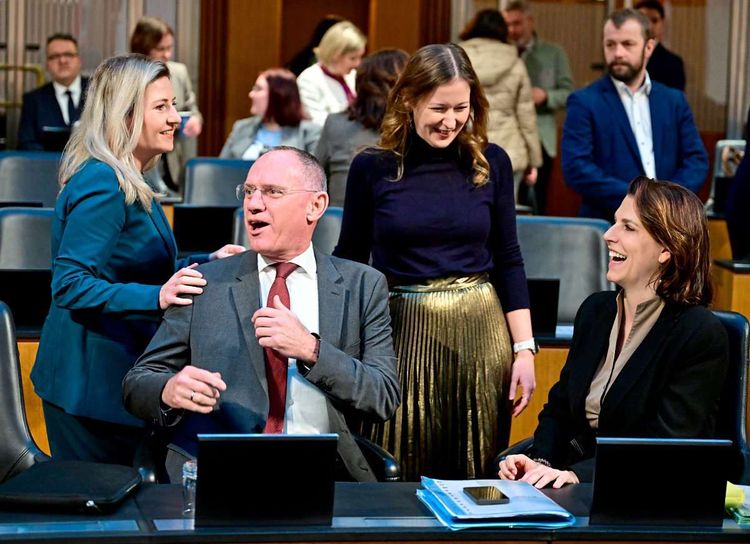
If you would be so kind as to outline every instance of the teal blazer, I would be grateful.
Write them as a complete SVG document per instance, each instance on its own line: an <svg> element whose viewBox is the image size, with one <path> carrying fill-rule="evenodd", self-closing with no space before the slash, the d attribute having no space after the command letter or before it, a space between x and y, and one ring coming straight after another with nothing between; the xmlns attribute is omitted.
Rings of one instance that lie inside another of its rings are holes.
<svg viewBox="0 0 750 544"><path fill-rule="evenodd" d="M138 203L127 205L113 169L100 161L90 160L65 185L58 198L52 228L52 303L41 334L40 344L31 378L37 393L41 398L64 409L67 413L115 423L142 426L142 422L125 411L121 399L121 384L123 377L143 351L156 330L161 316L158 300L160 288L185 262L176 262L177 251L173 234L160 205L154 200L150 214ZM206 261L204 256L193 260Z"/></svg>

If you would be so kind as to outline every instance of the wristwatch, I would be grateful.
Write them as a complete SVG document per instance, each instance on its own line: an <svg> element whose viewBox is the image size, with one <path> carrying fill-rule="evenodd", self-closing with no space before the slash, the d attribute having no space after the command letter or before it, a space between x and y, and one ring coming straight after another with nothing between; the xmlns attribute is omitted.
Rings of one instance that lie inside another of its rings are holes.
<svg viewBox="0 0 750 544"><path fill-rule="evenodd" d="M533 354L537 354L539 351L539 346L535 339L531 337L531 339L516 343L513 344L513 353L516 354L524 350L530 350Z"/></svg>

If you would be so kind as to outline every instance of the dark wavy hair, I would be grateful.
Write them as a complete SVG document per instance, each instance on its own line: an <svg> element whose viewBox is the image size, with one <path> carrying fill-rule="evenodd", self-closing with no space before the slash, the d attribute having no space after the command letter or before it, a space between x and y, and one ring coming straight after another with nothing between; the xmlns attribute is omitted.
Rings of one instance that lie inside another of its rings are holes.
<svg viewBox="0 0 750 544"><path fill-rule="evenodd" d="M298 126L302 120L307 118L300 96L295 76L291 71L283 68L271 68L260 73L259 77L264 77L268 84L268 103L266 111L263 117L263 121L273 121L282 126Z"/></svg>
<svg viewBox="0 0 750 544"><path fill-rule="evenodd" d="M508 27L501 13L494 9L485 9L480 11L469 21L459 37L462 40L468 40L474 38L485 38L492 39L507 43Z"/></svg>
<svg viewBox="0 0 750 544"><path fill-rule="evenodd" d="M349 119L357 121L366 128L379 131L386 109L388 95L404 68L409 58L408 54L400 49L382 49L364 58L357 72L356 83L357 94L356 98L349 108Z"/></svg>
<svg viewBox="0 0 750 544"><path fill-rule="evenodd" d="M457 44L434 44L423 46L412 56L389 96L386 112L381 127L380 148L394 153L397 159L397 171L395 179L399 181L403 177L405 151L413 125L413 106L426 99L440 86L457 79L466 81L470 89L470 114L466 124L456 138L460 148L471 160L474 186L484 185L489 180L489 164L483 153L488 141L487 136L488 102L466 52Z"/></svg>
<svg viewBox="0 0 750 544"><path fill-rule="evenodd" d="M627 194L633 197L640 220L647 232L662 246L670 252L671 258L661 266L654 281L656 293L663 299L682 304L707 305L712 301L713 291L709 275L710 263L710 246L707 222L702 202L693 192L675 183L651 179L640 175L630 183Z"/></svg>
<svg viewBox="0 0 750 544"><path fill-rule="evenodd" d="M145 16L138 21L131 37L130 44L130 50L134 53L139 53L148 56L151 51L156 48L166 34L174 36L174 32L170 25L163 20L157 17Z"/></svg>

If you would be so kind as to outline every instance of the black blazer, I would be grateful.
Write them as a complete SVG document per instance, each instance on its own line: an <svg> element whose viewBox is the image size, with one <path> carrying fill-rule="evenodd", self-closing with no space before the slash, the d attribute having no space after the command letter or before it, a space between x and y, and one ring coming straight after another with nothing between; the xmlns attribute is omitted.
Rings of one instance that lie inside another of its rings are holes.
<svg viewBox="0 0 750 544"><path fill-rule="evenodd" d="M599 436L659 437L713 437L720 396L728 365L728 341L724 327L708 309L702 306L685 306L668 302L651 330L613 383L603 402L599 418ZM608 347L609 336L616 314L616 291L593 294L585 300L576 316L574 334L569 354L558 383L550 391L548 401L540 414L531 457L540 457L549 461L553 467L573 470L581 481L590 481L593 475L593 462L596 435L589 425L585 415L585 401L595 372Z"/></svg>
<svg viewBox="0 0 750 544"><path fill-rule="evenodd" d="M685 90L686 80L683 61L681 57L670 51L660 43L657 44L647 64L647 70L652 80L659 82L669 87L683 91Z"/></svg>
<svg viewBox="0 0 750 544"><path fill-rule="evenodd" d="M44 127L68 128L65 122L58 102L55 95L53 84L50 82L38 88L24 94L22 109L18 132L18 148L24 150L44 150ZM82 76L81 81L81 98L78 105L77 114L79 118L84 106L89 79ZM62 149L46 149L52 151L57 151Z"/></svg>

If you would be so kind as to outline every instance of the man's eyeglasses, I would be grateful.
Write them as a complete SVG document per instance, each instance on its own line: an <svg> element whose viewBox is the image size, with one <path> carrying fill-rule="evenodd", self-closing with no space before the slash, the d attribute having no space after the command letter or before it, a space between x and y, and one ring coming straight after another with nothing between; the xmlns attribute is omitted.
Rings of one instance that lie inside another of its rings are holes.
<svg viewBox="0 0 750 544"><path fill-rule="evenodd" d="M47 56L47 61L56 61L62 59L71 60L77 57L78 53L66 52L61 53L51 54Z"/></svg>
<svg viewBox="0 0 750 544"><path fill-rule="evenodd" d="M319 191L315 190L303 189L289 189L273 186L258 187L253 185L240 184L236 186L236 196L239 201L243 201L245 198L250 199L256 191L260 191L261 196L264 201L269 200L280 199L290 194L309 192L314 193Z"/></svg>

